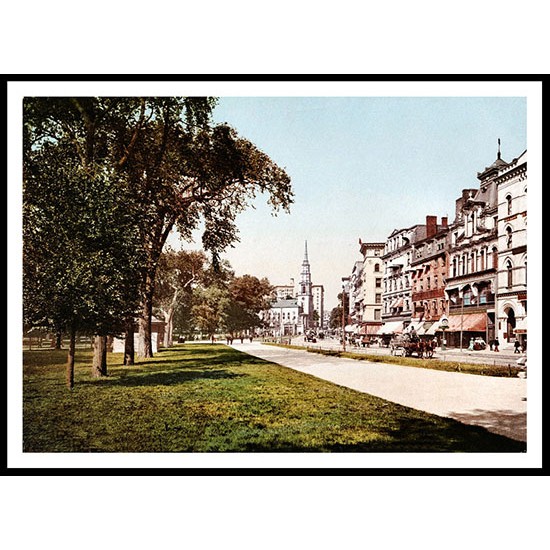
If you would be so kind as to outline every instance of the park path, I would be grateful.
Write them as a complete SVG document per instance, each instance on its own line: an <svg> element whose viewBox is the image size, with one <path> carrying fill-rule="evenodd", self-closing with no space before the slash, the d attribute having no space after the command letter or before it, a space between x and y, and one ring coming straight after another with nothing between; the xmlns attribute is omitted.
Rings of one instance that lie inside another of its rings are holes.
<svg viewBox="0 0 550 550"><path fill-rule="evenodd" d="M525 442L527 434L527 379L495 377L440 371L420 368L326 356L301 350L296 350L267 345L255 342L234 342L233 347L240 351L322 379L416 409L457 420L464 423L481 426L492 432Z"/></svg>

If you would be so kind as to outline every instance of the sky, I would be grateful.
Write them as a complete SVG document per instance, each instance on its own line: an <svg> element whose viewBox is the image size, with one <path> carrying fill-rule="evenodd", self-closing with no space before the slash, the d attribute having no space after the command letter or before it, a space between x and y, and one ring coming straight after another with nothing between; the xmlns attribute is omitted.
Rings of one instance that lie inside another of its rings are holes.
<svg viewBox="0 0 550 550"><path fill-rule="evenodd" d="M240 241L224 254L238 275L249 274L268 278L272 284L288 284L291 278L298 280L307 240L313 284L323 284L325 291L325 309L336 307L342 277L350 274L355 262L360 259L359 241L384 242L393 230L424 223L426 215L446 216L453 222L455 202L463 188L478 186L477 174L495 161L500 138L502 159L509 161L518 156L527 148L527 97L280 97L242 97L221 96L214 112L215 122L226 122L270 156L291 178L295 199L289 214L282 212L275 216L261 195L250 209L237 217Z"/></svg>

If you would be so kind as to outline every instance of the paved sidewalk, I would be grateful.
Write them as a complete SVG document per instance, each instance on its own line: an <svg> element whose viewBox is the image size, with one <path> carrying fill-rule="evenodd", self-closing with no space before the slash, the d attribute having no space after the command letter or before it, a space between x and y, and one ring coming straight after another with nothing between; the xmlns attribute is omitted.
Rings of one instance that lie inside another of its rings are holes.
<svg viewBox="0 0 550 550"><path fill-rule="evenodd" d="M259 342L234 342L233 347L248 354L363 392L397 403L444 417L449 417L464 423L482 426L492 432L526 442L527 380L518 378L502 378L434 370L326 356L301 350L295 350L266 345Z"/></svg>

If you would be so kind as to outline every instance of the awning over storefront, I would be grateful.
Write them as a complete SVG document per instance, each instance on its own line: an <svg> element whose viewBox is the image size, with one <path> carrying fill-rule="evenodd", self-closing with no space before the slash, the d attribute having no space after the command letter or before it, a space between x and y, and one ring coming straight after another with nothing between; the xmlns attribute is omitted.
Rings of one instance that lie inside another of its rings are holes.
<svg viewBox="0 0 550 550"><path fill-rule="evenodd" d="M396 321L390 322L392 321L388 322L387 322L379 329L378 334L383 334L402 333L403 331L403 322L401 321Z"/></svg>
<svg viewBox="0 0 550 550"><path fill-rule="evenodd" d="M435 322L425 322L423 327L424 331L424 335L431 335L431 336L435 335L436 331L439 330L439 322L437 321Z"/></svg>
<svg viewBox="0 0 550 550"><path fill-rule="evenodd" d="M449 316L449 327L446 331L450 332L469 331L472 332L481 332L485 333L487 326L487 315L484 313L470 313L472 314L454 315Z"/></svg>
<svg viewBox="0 0 550 550"><path fill-rule="evenodd" d="M373 335L377 334L379 330L383 325L363 325L359 330L358 334L365 335Z"/></svg>
<svg viewBox="0 0 550 550"><path fill-rule="evenodd" d="M514 330L515 335L516 334L523 334L527 333L527 319L526 318L522 319L518 319L516 322L516 326Z"/></svg>

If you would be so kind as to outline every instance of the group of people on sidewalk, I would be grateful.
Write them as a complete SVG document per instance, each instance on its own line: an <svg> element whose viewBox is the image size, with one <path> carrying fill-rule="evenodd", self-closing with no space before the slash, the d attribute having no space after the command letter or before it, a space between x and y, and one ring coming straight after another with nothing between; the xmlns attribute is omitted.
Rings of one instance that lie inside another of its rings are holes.
<svg viewBox="0 0 550 550"><path fill-rule="evenodd" d="M469 343L468 350L471 351L485 348L485 342L478 338L471 338ZM497 352L501 351L499 349L500 343L497 337L494 339L489 341L489 346L491 351ZM519 340L514 341L514 354L520 354L525 351Z"/></svg>

